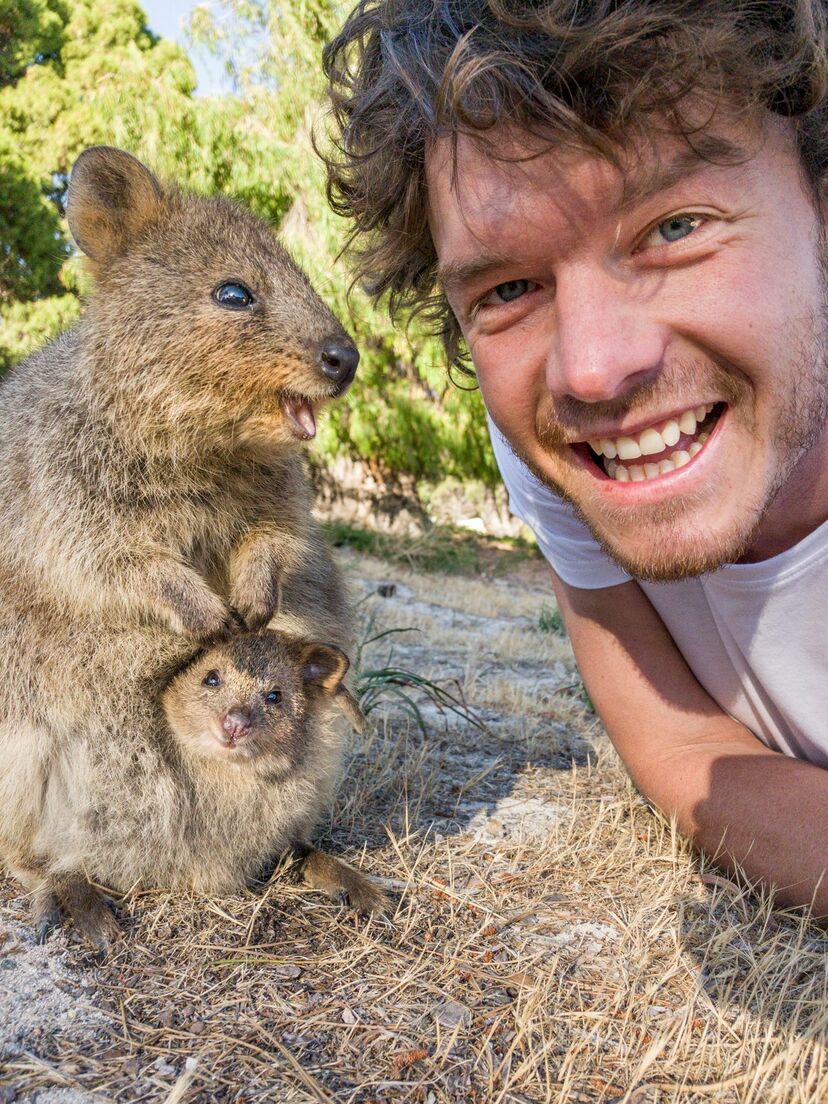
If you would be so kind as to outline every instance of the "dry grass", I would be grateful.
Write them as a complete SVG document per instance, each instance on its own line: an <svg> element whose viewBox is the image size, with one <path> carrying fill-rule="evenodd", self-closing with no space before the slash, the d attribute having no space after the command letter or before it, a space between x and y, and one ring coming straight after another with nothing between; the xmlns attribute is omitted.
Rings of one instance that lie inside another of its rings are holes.
<svg viewBox="0 0 828 1104"><path fill-rule="evenodd" d="M380 579L394 579L399 591L391 598L368 597L360 607L377 629L404 626L412 603L428 632L378 640L368 659L395 662L457 686L488 720L487 734L432 716L427 738L403 717L379 713L354 751L326 837L327 845L387 882L397 909L388 922L359 920L277 875L264 895L208 901L146 894L124 904L125 938L110 963L97 965L73 944L69 951L88 999L107 1014L82 1040L46 1030L0 1073L0 1085L65 1085L117 1101L456 1102L582 1101L662 1104L819 1104L828 1098L826 947L819 932L799 917L782 915L729 881L702 873L683 841L635 794L579 692L566 643L531 627L549 594L523 579L508 601L492 583L418 576L374 561L349 561L365 593ZM2 916L23 919L25 903L7 882ZM485 617L514 621L485 635L469 628ZM561 667L556 685L531 693L552 665ZM521 828L508 809L529 811ZM498 641L509 639L508 655L498 656Z"/></svg>

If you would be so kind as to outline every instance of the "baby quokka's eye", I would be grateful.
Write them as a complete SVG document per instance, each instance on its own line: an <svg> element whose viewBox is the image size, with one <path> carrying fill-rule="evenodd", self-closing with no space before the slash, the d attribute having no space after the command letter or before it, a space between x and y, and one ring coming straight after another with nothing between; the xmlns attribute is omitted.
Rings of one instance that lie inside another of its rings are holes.
<svg viewBox="0 0 828 1104"><path fill-rule="evenodd" d="M250 290L240 282L230 281L218 285L213 292L213 298L220 306L234 310L241 310L250 306L255 302L255 298Z"/></svg>
<svg viewBox="0 0 828 1104"><path fill-rule="evenodd" d="M216 670L212 670L202 679L202 684L209 687L217 687L221 685L222 681L218 671Z"/></svg>
<svg viewBox="0 0 828 1104"><path fill-rule="evenodd" d="M265 701L269 704L277 704L281 702L282 698L282 692L277 689L273 689L265 695Z"/></svg>

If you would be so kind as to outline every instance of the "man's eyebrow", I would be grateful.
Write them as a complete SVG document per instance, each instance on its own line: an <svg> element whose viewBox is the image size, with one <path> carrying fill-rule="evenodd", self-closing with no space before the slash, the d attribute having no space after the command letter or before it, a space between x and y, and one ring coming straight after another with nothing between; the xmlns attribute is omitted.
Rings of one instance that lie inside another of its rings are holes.
<svg viewBox="0 0 828 1104"><path fill-rule="evenodd" d="M437 279L441 288L446 292L456 287L472 282L501 267L509 262L509 258L502 254L492 252L479 254L467 260L448 261L437 269Z"/></svg>
<svg viewBox="0 0 828 1104"><path fill-rule="evenodd" d="M723 136L700 132L693 140L667 160L660 160L644 172L640 164L625 177L623 193L620 205L620 210L627 210L671 188L692 174L707 166L723 167L741 163L749 159L751 155L746 148Z"/></svg>

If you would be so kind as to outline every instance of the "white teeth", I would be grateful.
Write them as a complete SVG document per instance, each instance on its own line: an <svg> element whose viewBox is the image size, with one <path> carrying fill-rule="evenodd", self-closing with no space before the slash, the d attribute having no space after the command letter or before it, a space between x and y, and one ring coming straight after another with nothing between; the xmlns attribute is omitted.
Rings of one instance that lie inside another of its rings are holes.
<svg viewBox="0 0 828 1104"><path fill-rule="evenodd" d="M617 454L620 460L630 460L639 458L642 454L639 444L633 439L628 437L621 437L616 440Z"/></svg>
<svg viewBox="0 0 828 1104"><path fill-rule="evenodd" d="M666 423L661 432L661 436L665 447L672 447L678 443L681 433L678 421L674 419Z"/></svg>
<svg viewBox="0 0 828 1104"><path fill-rule="evenodd" d="M678 450L659 462L626 465L614 461L630 461L645 457L654 457L675 446L682 436L696 436L699 423L704 421L713 409L715 404L710 403L686 411L679 417L665 422L660 430L653 427L646 428L635 436L622 436L614 439L604 438L589 439L588 443L594 452L605 457L605 470L616 481L640 481L668 473L685 465L700 452L710 435L708 431L703 432L685 449Z"/></svg>
<svg viewBox="0 0 828 1104"><path fill-rule="evenodd" d="M643 456L654 455L664 451L665 443L660 433L654 429L649 428L640 433L638 441L641 453Z"/></svg>
<svg viewBox="0 0 828 1104"><path fill-rule="evenodd" d="M678 422L681 433L689 435L695 433L696 427L696 416L694 411L688 410L681 415Z"/></svg>

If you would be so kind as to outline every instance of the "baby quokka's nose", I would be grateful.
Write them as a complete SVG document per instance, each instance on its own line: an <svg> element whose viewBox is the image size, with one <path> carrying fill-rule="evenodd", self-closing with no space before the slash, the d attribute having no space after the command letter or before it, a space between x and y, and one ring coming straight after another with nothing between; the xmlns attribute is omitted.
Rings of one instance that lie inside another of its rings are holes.
<svg viewBox="0 0 828 1104"><path fill-rule="evenodd" d="M251 726L251 718L248 712L240 708L233 708L226 713L222 722L222 726L231 743L235 743L245 735L249 730Z"/></svg>
<svg viewBox="0 0 828 1104"><path fill-rule="evenodd" d="M323 342L319 354L319 363L322 373L328 378L343 388L353 380L360 357L359 353L355 345L348 339L337 339Z"/></svg>

